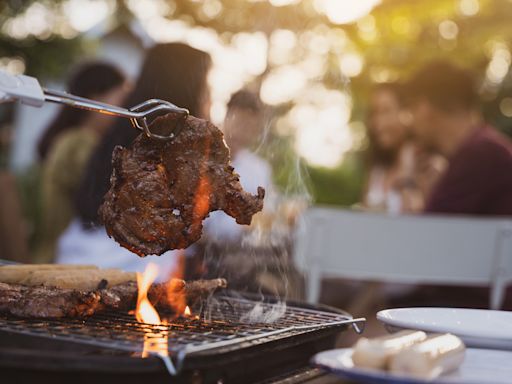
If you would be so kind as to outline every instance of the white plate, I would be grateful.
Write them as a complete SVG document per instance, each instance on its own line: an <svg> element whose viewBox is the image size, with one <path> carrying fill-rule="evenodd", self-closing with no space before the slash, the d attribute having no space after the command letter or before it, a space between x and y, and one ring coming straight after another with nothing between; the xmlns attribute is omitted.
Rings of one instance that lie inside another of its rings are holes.
<svg viewBox="0 0 512 384"><path fill-rule="evenodd" d="M465 360L458 370L446 375L430 381L419 380L408 377L392 375L383 371L358 368L354 367L352 360L352 349L338 349L321 352L313 357L312 363L335 374L340 377L360 382L380 384L388 383L405 384L421 384L425 383L434 384L508 384L512 383L512 352L506 351L475 349L467 348L466 353Z"/></svg>
<svg viewBox="0 0 512 384"><path fill-rule="evenodd" d="M428 332L443 333L451 333L460 337L468 347L512 350L512 312L471 309L447 308L409 308L389 309L378 312L377 317L380 321L386 324L390 330L405 329L416 329Z"/></svg>

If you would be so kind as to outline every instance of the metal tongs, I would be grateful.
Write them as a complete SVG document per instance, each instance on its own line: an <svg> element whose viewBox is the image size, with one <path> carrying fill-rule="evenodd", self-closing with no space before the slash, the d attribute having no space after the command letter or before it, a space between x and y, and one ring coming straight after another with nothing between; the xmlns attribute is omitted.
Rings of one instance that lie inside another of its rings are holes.
<svg viewBox="0 0 512 384"><path fill-rule="evenodd" d="M181 108L167 101L156 99L150 99L129 109L119 107L102 103L77 96L61 91L52 90L41 87L36 78L23 75L12 75L0 70L0 103L19 101L24 104L36 107L40 107L46 102L52 102L62 104L76 108L97 112L105 114L128 118L134 127L143 131L148 137L163 140L171 140L174 136L174 131L164 135L152 133L149 128L148 118L152 115L160 114L175 113L187 117L189 113L188 109Z"/></svg>

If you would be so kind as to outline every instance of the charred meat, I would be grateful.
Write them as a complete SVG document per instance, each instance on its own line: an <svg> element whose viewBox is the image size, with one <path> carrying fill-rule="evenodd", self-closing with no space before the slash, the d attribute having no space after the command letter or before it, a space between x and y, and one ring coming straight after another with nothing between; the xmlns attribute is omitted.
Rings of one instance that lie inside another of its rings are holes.
<svg viewBox="0 0 512 384"><path fill-rule="evenodd" d="M27 286L19 284L0 283L0 312L20 317L38 318L86 317L98 313L115 310L124 311L135 308L137 298L137 284L133 282L127 282L107 288L88 291L47 286ZM158 309L182 313L182 308L176 308L175 303L171 298L182 297L184 303L191 305L206 298L219 288L225 288L227 284L225 279L202 280L188 282L178 279L174 279L167 283L151 285L148 295L149 299Z"/></svg>
<svg viewBox="0 0 512 384"><path fill-rule="evenodd" d="M22 317L58 318L63 317L83 317L93 315L101 306L101 295L97 292L84 292L75 290L41 286L35 287L25 286L17 284L0 283L0 312Z"/></svg>
<svg viewBox="0 0 512 384"><path fill-rule="evenodd" d="M99 212L109 235L124 247L141 256L153 254L159 255L168 250L185 248L198 240L202 233L202 222L211 211L222 210L234 218L238 224L250 224L253 215L263 208L264 189L259 187L257 195L252 195L243 190L238 176L230 164L229 151L224 142L222 132L210 122L190 116L185 119L171 113L156 119L151 126L152 133L164 133L170 129L178 132L172 140L164 141L149 138L142 134L134 141L130 148L116 147L113 154L113 172L111 178L111 187Z"/></svg>

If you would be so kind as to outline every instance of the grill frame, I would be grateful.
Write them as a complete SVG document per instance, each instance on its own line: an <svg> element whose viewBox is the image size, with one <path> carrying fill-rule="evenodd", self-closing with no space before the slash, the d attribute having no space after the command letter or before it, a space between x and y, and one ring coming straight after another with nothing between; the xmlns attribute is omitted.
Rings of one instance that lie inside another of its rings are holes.
<svg viewBox="0 0 512 384"><path fill-rule="evenodd" d="M198 375L201 383L217 382L219 378L227 382L239 382L240 377L244 377L243 382L252 382L245 377L249 374L256 379L261 373L261 359L273 364L265 369L269 375L273 372L278 373L306 366L309 359L314 353L333 347L336 339L334 336L350 327L349 323L313 328L290 334L286 333L258 339L243 346L217 348L186 355L180 374L174 378L176 382L188 382ZM13 345L20 345L20 340L25 338L29 348L3 348L0 343L0 369L19 373L20 369L27 372L32 370L50 372L54 374L49 382L59 382L68 372L79 373L81 377L90 376L99 383L106 374L128 375L123 381L130 383L131 376L152 374L161 377L163 382L170 379L163 365L155 356L145 359L133 357L131 352L106 349L101 346L73 342L63 341L58 338L35 337L17 332L10 332L0 326L0 340L13 339ZM314 306L303 303L287 302L288 307L296 307L306 311L320 311L351 319L349 314L340 310L324 306ZM44 352L43 344L51 345Z"/></svg>
<svg viewBox="0 0 512 384"><path fill-rule="evenodd" d="M198 354L202 355L224 353L247 347L246 344L254 345L295 336L324 328L342 328L354 321L351 315L343 311L331 308L327 309L309 308L303 304L299 307L288 301L284 315L276 321L270 323L245 321L241 318L245 315L256 305L262 306L266 313L273 309L279 310L279 304L274 301L256 301L246 296L240 298L222 294L215 301L215 305L209 305L212 309L202 315L207 321L181 318L173 320L170 325L152 325L137 322L132 314L113 312L95 315L86 319L23 319L0 315L0 331L54 339L141 354L144 345L145 335L151 337L156 334L168 333L169 354L174 357L182 353L187 355Z"/></svg>

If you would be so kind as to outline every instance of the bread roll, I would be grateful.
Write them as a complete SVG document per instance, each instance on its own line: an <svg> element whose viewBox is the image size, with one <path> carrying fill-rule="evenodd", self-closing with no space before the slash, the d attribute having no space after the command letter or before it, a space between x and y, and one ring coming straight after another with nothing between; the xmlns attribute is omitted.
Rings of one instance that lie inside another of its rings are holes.
<svg viewBox="0 0 512 384"><path fill-rule="evenodd" d="M458 337L451 334L429 336L427 340L403 350L391 359L390 370L393 374L411 376L421 379L433 379L447 373L455 370L461 365L464 360L465 352L465 345Z"/></svg>
<svg viewBox="0 0 512 384"><path fill-rule="evenodd" d="M106 282L105 286L111 286L127 282L136 280L136 274L116 269L92 269L90 270L48 270L34 271L24 279L20 281L20 284L31 286L41 285L62 288L82 290L96 290L102 281Z"/></svg>
<svg viewBox="0 0 512 384"><path fill-rule="evenodd" d="M353 349L352 359L355 366L359 367L375 369L387 369L391 358L405 348L409 347L426 339L427 337L425 333L421 331L404 330L397 333L372 339L364 338L359 339Z"/></svg>
<svg viewBox="0 0 512 384"><path fill-rule="evenodd" d="M27 279L30 275L36 271L60 271L62 274L64 271L77 270L97 270L99 267L92 265L77 265L55 264L17 264L15 265L6 265L0 267L0 282L11 284L20 284L22 281Z"/></svg>

